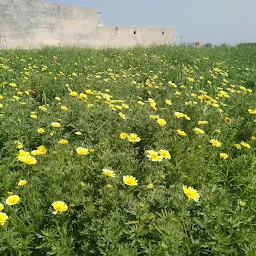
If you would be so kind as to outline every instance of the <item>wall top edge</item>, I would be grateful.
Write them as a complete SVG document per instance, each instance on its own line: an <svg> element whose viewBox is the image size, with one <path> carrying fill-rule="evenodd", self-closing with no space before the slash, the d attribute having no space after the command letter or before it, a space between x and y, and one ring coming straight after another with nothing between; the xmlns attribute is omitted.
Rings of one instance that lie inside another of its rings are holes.
<svg viewBox="0 0 256 256"><path fill-rule="evenodd" d="M34 5L35 4L39 4L56 7L61 7L66 8L64 7L80 10L85 10L97 13L100 11L94 8L89 8L82 6L77 6L69 4L56 3L47 1L39 0L0 0L0 4L9 5L7 4L18 5L28 4L30 3Z"/></svg>
<svg viewBox="0 0 256 256"><path fill-rule="evenodd" d="M104 26L106 25L102 26L102 28L112 28L127 29L148 29L163 30L175 30L175 28L167 27L159 27L143 26Z"/></svg>

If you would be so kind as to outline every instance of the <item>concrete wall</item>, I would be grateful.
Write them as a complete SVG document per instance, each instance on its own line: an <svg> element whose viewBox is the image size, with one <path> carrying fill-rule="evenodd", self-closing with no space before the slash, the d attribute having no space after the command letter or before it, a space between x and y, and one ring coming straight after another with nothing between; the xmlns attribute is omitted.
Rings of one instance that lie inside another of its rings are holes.
<svg viewBox="0 0 256 256"><path fill-rule="evenodd" d="M0 46L9 48L18 47L33 47L44 44L54 45L63 44L69 44L82 43L86 38L86 34L91 33L100 23L98 11L84 8L62 5L31 0L0 0Z"/></svg>
<svg viewBox="0 0 256 256"><path fill-rule="evenodd" d="M19 47L23 48L36 47L44 45L70 45L85 46L85 45L97 47L98 46L120 47L133 46L139 44L145 45L156 44L164 44L173 45L175 34L175 29L148 28L128 27L101 27L98 12L99 11L85 8L70 6L46 2L42 2L38 0L0 0L0 48L14 48Z"/></svg>
<svg viewBox="0 0 256 256"><path fill-rule="evenodd" d="M101 42L101 45L106 46L110 46L117 47L121 45L125 47L125 46L129 47L137 45L145 45L147 46L155 44L156 45L173 45L175 36L175 30L170 28L158 28L136 27L98 27L97 30L96 37L91 39L90 42L92 44L97 45L98 42Z"/></svg>

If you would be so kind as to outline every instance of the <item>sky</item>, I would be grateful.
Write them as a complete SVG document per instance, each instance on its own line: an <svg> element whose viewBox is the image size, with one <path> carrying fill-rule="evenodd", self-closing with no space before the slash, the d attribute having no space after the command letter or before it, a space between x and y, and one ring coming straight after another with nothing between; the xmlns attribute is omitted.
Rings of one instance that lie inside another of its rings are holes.
<svg viewBox="0 0 256 256"><path fill-rule="evenodd" d="M44 0L46 1L79 6L96 9L101 12L101 16L104 26L137 26L160 27L164 28L168 27L176 29L176 41L178 44L181 42L189 43L199 41L201 45L207 42L214 44L220 44L224 43L232 45L243 42L256 42L256 0Z"/></svg>

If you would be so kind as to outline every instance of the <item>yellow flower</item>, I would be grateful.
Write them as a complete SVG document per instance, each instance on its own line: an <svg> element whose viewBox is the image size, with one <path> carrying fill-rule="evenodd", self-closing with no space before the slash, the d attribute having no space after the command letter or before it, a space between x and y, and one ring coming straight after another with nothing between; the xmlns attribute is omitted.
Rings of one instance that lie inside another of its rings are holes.
<svg viewBox="0 0 256 256"><path fill-rule="evenodd" d="M29 116L33 119L37 119L37 115L34 114Z"/></svg>
<svg viewBox="0 0 256 256"><path fill-rule="evenodd" d="M41 153L41 155L45 155L47 152L47 148L46 150L45 146L41 145L42 146L37 147L37 151L38 149Z"/></svg>
<svg viewBox="0 0 256 256"><path fill-rule="evenodd" d="M171 86L169 87L177 88L177 85L171 81L170 81L167 83Z"/></svg>
<svg viewBox="0 0 256 256"><path fill-rule="evenodd" d="M246 148L250 149L251 148L250 144L247 143L243 141L239 143L241 144L241 145Z"/></svg>
<svg viewBox="0 0 256 256"><path fill-rule="evenodd" d="M183 117L187 120L191 120L190 117L189 117L185 114L180 112L176 112L173 114L177 117L176 118L180 119L178 118L183 118Z"/></svg>
<svg viewBox="0 0 256 256"><path fill-rule="evenodd" d="M187 80L190 82L195 82L195 79L190 77L187 77Z"/></svg>
<svg viewBox="0 0 256 256"><path fill-rule="evenodd" d="M206 121L198 121L198 125L202 125L207 124L209 123Z"/></svg>
<svg viewBox="0 0 256 256"><path fill-rule="evenodd" d="M45 130L46 129L41 128L37 129L37 133L42 134L46 133L45 132Z"/></svg>
<svg viewBox="0 0 256 256"><path fill-rule="evenodd" d="M4 206L1 202L0 205L0 213L4 208Z"/></svg>
<svg viewBox="0 0 256 256"><path fill-rule="evenodd" d="M165 100L165 103L168 105L172 105L172 102L169 100Z"/></svg>
<svg viewBox="0 0 256 256"><path fill-rule="evenodd" d="M185 116L186 115L180 112L176 112L173 114L177 117L175 118L181 118Z"/></svg>
<svg viewBox="0 0 256 256"><path fill-rule="evenodd" d="M170 159L171 158L170 154L168 150L164 150L162 148L159 152L161 156L165 159Z"/></svg>
<svg viewBox="0 0 256 256"><path fill-rule="evenodd" d="M221 130L218 129L214 131L217 133L218 134L222 133L221 132Z"/></svg>
<svg viewBox="0 0 256 256"><path fill-rule="evenodd" d="M115 177L115 174L113 170L105 169L102 170L104 175L110 177Z"/></svg>
<svg viewBox="0 0 256 256"><path fill-rule="evenodd" d="M212 145L212 146L217 147L221 147L221 142L217 141L219 140L211 139L210 142Z"/></svg>
<svg viewBox="0 0 256 256"><path fill-rule="evenodd" d="M22 149L23 148L23 144L21 142L17 141L15 142L16 144L16 148L18 149Z"/></svg>
<svg viewBox="0 0 256 256"><path fill-rule="evenodd" d="M57 101L61 101L61 98L59 97L55 97L56 102Z"/></svg>
<svg viewBox="0 0 256 256"><path fill-rule="evenodd" d="M52 203L52 205L54 209L53 215L54 214L56 214L60 212L60 213L68 210L68 207L64 202L60 201L56 201Z"/></svg>
<svg viewBox="0 0 256 256"><path fill-rule="evenodd" d="M248 109L248 112L251 114L255 115L256 113L256 109Z"/></svg>
<svg viewBox="0 0 256 256"><path fill-rule="evenodd" d="M195 128L193 129L196 134L204 134L204 131L202 129L198 128Z"/></svg>
<svg viewBox="0 0 256 256"><path fill-rule="evenodd" d="M20 99L19 97L14 95L12 98L17 101Z"/></svg>
<svg viewBox="0 0 256 256"><path fill-rule="evenodd" d="M86 94L82 93L80 93L78 97L78 99L82 100L86 100L88 97ZM96 97L97 97L97 96L96 95ZM100 96L99 95L99 97L100 97Z"/></svg>
<svg viewBox="0 0 256 256"><path fill-rule="evenodd" d="M35 158L30 155L30 153L23 150L20 150L18 155L15 157L19 160L17 161L20 161L28 165L36 164L37 162Z"/></svg>
<svg viewBox="0 0 256 256"><path fill-rule="evenodd" d="M152 161L157 162L161 162L163 160L163 156L158 153L158 152L151 150L147 150L146 153L147 153L147 157Z"/></svg>
<svg viewBox="0 0 256 256"><path fill-rule="evenodd" d="M155 216L152 215L148 216L148 220L151 221L154 217Z"/></svg>
<svg viewBox="0 0 256 256"><path fill-rule="evenodd" d="M93 94L93 91L92 90L86 90L86 92L85 90L86 94L91 94L89 95Z"/></svg>
<svg viewBox="0 0 256 256"><path fill-rule="evenodd" d="M150 119L159 119L159 115L150 115Z"/></svg>
<svg viewBox="0 0 256 256"><path fill-rule="evenodd" d="M61 106L61 110L67 111L68 109L69 108L65 106Z"/></svg>
<svg viewBox="0 0 256 256"><path fill-rule="evenodd" d="M130 133L128 136L128 140L133 143L140 142L141 141L140 137L136 134L134 133Z"/></svg>
<svg viewBox="0 0 256 256"><path fill-rule="evenodd" d="M16 87L17 86L16 83L12 82L9 84L11 87Z"/></svg>
<svg viewBox="0 0 256 256"><path fill-rule="evenodd" d="M123 131L120 135L121 140L122 139L126 139L128 136L128 134L124 132Z"/></svg>
<svg viewBox="0 0 256 256"><path fill-rule="evenodd" d="M175 131L179 134L178 135L182 136L186 136L186 133L182 130L179 129Z"/></svg>
<svg viewBox="0 0 256 256"><path fill-rule="evenodd" d="M71 91L70 94L70 96L76 97L78 94L77 92L73 91Z"/></svg>
<svg viewBox="0 0 256 256"><path fill-rule="evenodd" d="M19 161L20 161L28 165L32 165L37 163L37 160L33 157L29 155L30 156L25 156L20 159Z"/></svg>
<svg viewBox="0 0 256 256"><path fill-rule="evenodd" d="M162 126L166 125L166 121L163 119L158 119L157 122L160 126Z"/></svg>
<svg viewBox="0 0 256 256"><path fill-rule="evenodd" d="M18 182L18 186L25 186L27 183L27 181L25 180L21 180Z"/></svg>
<svg viewBox="0 0 256 256"><path fill-rule="evenodd" d="M238 143L237 142L234 146L238 149L241 149L242 148L240 144Z"/></svg>
<svg viewBox="0 0 256 256"><path fill-rule="evenodd" d="M37 150L34 150L30 153L35 156L38 155L45 155L47 152L47 148L46 150L45 146L41 145L42 146L37 147Z"/></svg>
<svg viewBox="0 0 256 256"><path fill-rule="evenodd" d="M151 106L155 106L156 104L156 103L152 98L148 98L148 102L149 102Z"/></svg>
<svg viewBox="0 0 256 256"><path fill-rule="evenodd" d="M77 154L81 155L85 155L89 154L89 150L87 148L79 147L76 149Z"/></svg>
<svg viewBox="0 0 256 256"><path fill-rule="evenodd" d="M193 102L191 101L187 102L185 102L185 105L189 106L193 104Z"/></svg>
<svg viewBox="0 0 256 256"><path fill-rule="evenodd" d="M187 120L191 120L189 116L185 115L184 114L184 118Z"/></svg>
<svg viewBox="0 0 256 256"><path fill-rule="evenodd" d="M224 153L220 153L220 158L225 159L229 158L228 157L228 154Z"/></svg>
<svg viewBox="0 0 256 256"><path fill-rule="evenodd" d="M42 153L38 150L34 150L30 153L34 156L42 155L40 154Z"/></svg>
<svg viewBox="0 0 256 256"><path fill-rule="evenodd" d="M81 135L83 134L79 131L75 132L76 135Z"/></svg>
<svg viewBox="0 0 256 256"><path fill-rule="evenodd" d="M153 189L154 185L151 183L147 185L148 190L149 189Z"/></svg>
<svg viewBox="0 0 256 256"><path fill-rule="evenodd" d="M8 216L4 213L0 212L0 224L3 225L4 225L8 218Z"/></svg>
<svg viewBox="0 0 256 256"><path fill-rule="evenodd" d="M57 128L61 127L61 124L57 122L52 122L51 125L52 127Z"/></svg>
<svg viewBox="0 0 256 256"><path fill-rule="evenodd" d="M128 175L127 176L123 176L123 181L126 185L130 186L134 186L138 185L138 183L135 177Z"/></svg>
<svg viewBox="0 0 256 256"><path fill-rule="evenodd" d="M121 112L120 111L119 115L122 119L126 119L126 115Z"/></svg>
<svg viewBox="0 0 256 256"><path fill-rule="evenodd" d="M10 205L15 205L20 201L20 197L17 195L13 195L9 196L6 200L6 204L12 206Z"/></svg>
<svg viewBox="0 0 256 256"><path fill-rule="evenodd" d="M59 140L59 144L60 144L64 145L68 143L68 140L64 139L60 139L62 140Z"/></svg>
<svg viewBox="0 0 256 256"><path fill-rule="evenodd" d="M196 190L191 187L183 186L183 190L185 195L187 196L189 200L191 199L197 202L198 201L200 196L198 192L196 191L198 190Z"/></svg>
<svg viewBox="0 0 256 256"><path fill-rule="evenodd" d="M225 123L228 125L232 124L231 123L231 119L227 117L225 119Z"/></svg>
<svg viewBox="0 0 256 256"><path fill-rule="evenodd" d="M91 148L89 150L90 153L94 153L95 151L95 149Z"/></svg>
<svg viewBox="0 0 256 256"><path fill-rule="evenodd" d="M26 151L23 150L19 150L19 153L16 157L19 161L24 157L30 156L30 153Z"/></svg>
<svg viewBox="0 0 256 256"><path fill-rule="evenodd" d="M47 107L44 105L40 106L39 105L39 109L42 111L46 112L47 111Z"/></svg>
<svg viewBox="0 0 256 256"><path fill-rule="evenodd" d="M239 206L244 207L245 206L245 202L241 201L239 202Z"/></svg>

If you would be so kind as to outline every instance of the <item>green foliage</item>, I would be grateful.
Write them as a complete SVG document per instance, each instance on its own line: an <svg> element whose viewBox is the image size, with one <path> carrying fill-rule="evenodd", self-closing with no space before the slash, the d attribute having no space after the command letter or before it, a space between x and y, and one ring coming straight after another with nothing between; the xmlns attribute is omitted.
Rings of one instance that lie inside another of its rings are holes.
<svg viewBox="0 0 256 256"><path fill-rule="evenodd" d="M256 255L255 219L256 159L255 155L256 135L255 127L256 101L255 87L256 79L256 47L234 47L194 48L165 47L137 48L124 50L116 49L43 48L35 50L0 50L0 186L1 202L8 219L0 225L0 255L45 255L132 256L231 255ZM18 160L19 149L29 152L38 162L30 165ZM154 150L159 157L159 150L167 150L172 157L151 162L148 150ZM200 195L199 201L189 200L183 191L183 185L196 189ZM54 214L52 202L63 201L69 208ZM6 200L10 194L19 195L20 201L14 205L8 205ZM127 175L133 176L138 184L134 186L126 185L122 178ZM33 155L41 144L47 149L46 154ZM137 134L141 140L134 143L129 141L131 132ZM88 149L88 155L79 155L76 150L80 147ZM210 139L221 141L221 147L212 147ZM104 175L103 169L113 170L115 177ZM51 122L60 122L61 128L53 128ZM157 122L161 117L167 124L161 127ZM176 118L175 112L182 112L186 117ZM177 135L178 128L185 132L186 136ZM204 134L196 134L194 128L202 129ZM19 180L27 180L25 186L18 185ZM127 133L128 138L120 139L120 133ZM228 159L221 158L220 153L227 153ZM66 139L68 144L60 144L60 139ZM43 128L45 133L38 133L38 128ZM204 126L197 121L208 121ZM225 118L231 118L231 123L225 122Z"/></svg>

